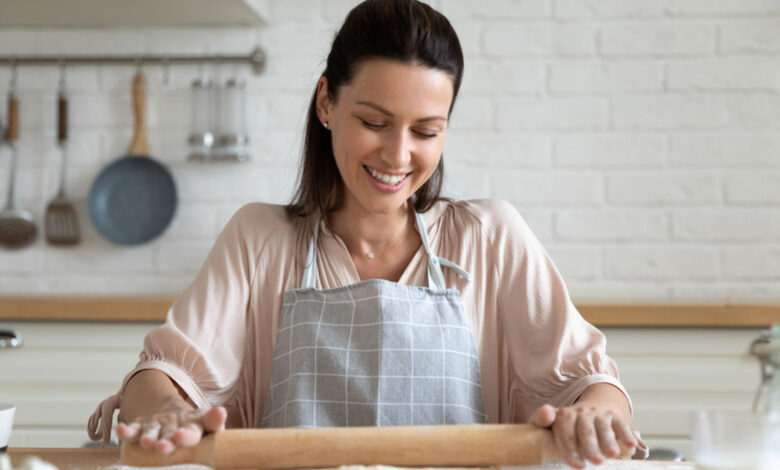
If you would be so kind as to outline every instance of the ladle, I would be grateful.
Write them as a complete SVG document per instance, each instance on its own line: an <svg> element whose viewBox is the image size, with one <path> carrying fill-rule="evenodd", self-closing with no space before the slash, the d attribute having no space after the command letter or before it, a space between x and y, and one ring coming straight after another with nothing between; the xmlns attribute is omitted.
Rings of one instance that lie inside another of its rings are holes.
<svg viewBox="0 0 780 470"><path fill-rule="evenodd" d="M37 231L33 216L30 212L16 208L14 200L15 193L14 189L18 148L17 143L19 123L19 103L13 85L8 95L8 125L5 138L12 150L6 206L0 214L0 245L9 248L20 248L29 244L35 240Z"/></svg>

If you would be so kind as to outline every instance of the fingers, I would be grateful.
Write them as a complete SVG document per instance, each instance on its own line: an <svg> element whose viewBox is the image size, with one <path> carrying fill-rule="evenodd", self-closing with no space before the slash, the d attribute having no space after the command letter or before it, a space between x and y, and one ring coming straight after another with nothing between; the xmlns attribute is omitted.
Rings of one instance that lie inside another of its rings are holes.
<svg viewBox="0 0 780 470"><path fill-rule="evenodd" d="M129 424L121 423L117 426L117 434L122 441L137 442L144 448L153 449L160 454L167 454L179 447L194 446L199 442L205 430L209 432L224 430L227 417L227 410L223 407L215 407L206 411L200 410L173 411L158 413L150 417L139 419Z"/></svg>
<svg viewBox="0 0 780 470"><path fill-rule="evenodd" d="M221 406L217 406L208 410L202 419L203 427L205 431L210 432L224 430L227 417L227 412L225 408Z"/></svg>
<svg viewBox="0 0 780 470"><path fill-rule="evenodd" d="M579 452L576 431L578 412L575 408L569 407L559 409L556 415L556 418L552 428L556 443L563 457L567 464L575 468L584 468L585 464Z"/></svg>
<svg viewBox="0 0 780 470"><path fill-rule="evenodd" d="M135 422L127 424L123 423L119 423L117 426L117 434L120 440L125 441L133 442L137 442L140 438L140 431L141 427L139 422Z"/></svg>
<svg viewBox="0 0 780 470"><path fill-rule="evenodd" d="M592 463L598 465L604 462L605 458L601 451L599 441L595 424L596 412L594 408L581 411L578 415L576 425L575 424L579 454Z"/></svg>
<svg viewBox="0 0 780 470"><path fill-rule="evenodd" d="M158 453L167 454L173 451L176 447L172 440L173 440L173 436L180 426L180 420L171 415L163 416L159 437L155 445L155 449Z"/></svg>
<svg viewBox="0 0 780 470"><path fill-rule="evenodd" d="M179 447L190 447L196 445L201 439L203 432L203 428L196 423L190 423L179 428L173 435L172 442Z"/></svg>
<svg viewBox="0 0 780 470"><path fill-rule="evenodd" d="M159 437L161 425L158 421L150 421L141 424L141 436L139 442L142 448L149 449L154 447Z"/></svg>
<svg viewBox="0 0 780 470"><path fill-rule="evenodd" d="M618 441L628 448L631 449L635 448L638 444L638 443L630 426L626 423L619 419L615 418L612 422L612 428L615 434Z"/></svg>
<svg viewBox="0 0 780 470"><path fill-rule="evenodd" d="M604 463L607 458L614 458L619 456L621 452L620 444L628 448L633 448L637 446L637 441L630 426L610 411L601 411L593 407L575 406L558 409L545 405L536 411L529 421L530 424L540 425L547 422L549 417L548 412L554 412L554 421L551 427L558 448L563 458L569 466L580 469L585 467L586 461L596 465Z"/></svg>
<svg viewBox="0 0 780 470"><path fill-rule="evenodd" d="M554 422L556 418L557 409L551 405L545 404L537 409L528 420L528 423L537 426L544 428L550 427Z"/></svg>
<svg viewBox="0 0 780 470"><path fill-rule="evenodd" d="M602 452L606 457L613 458L617 457L620 453L620 449L612 426L613 422L613 415L609 414L598 414L595 418L594 422L599 443Z"/></svg>

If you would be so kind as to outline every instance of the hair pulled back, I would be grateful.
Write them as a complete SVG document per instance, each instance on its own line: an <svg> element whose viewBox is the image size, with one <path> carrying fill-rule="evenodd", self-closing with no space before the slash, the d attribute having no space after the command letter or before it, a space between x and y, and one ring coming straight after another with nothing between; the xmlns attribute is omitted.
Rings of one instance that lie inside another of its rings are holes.
<svg viewBox="0 0 780 470"><path fill-rule="evenodd" d="M336 100L341 87L350 83L362 61L369 59L389 59L408 64L422 65L448 73L453 79L453 99L449 110L451 114L459 90L463 73L463 55L457 35L446 17L429 6L416 0L366 0L352 9L334 39L323 76L327 78L329 99ZM340 207L343 201L345 186L338 170L332 148L331 131L322 126L316 113L316 87L307 112L301 170L298 176L297 187L292 203L286 207L289 215L306 216L319 211L323 215ZM443 178L443 164L441 158L436 170L425 184L418 189L413 200L416 211L425 212L440 196Z"/></svg>

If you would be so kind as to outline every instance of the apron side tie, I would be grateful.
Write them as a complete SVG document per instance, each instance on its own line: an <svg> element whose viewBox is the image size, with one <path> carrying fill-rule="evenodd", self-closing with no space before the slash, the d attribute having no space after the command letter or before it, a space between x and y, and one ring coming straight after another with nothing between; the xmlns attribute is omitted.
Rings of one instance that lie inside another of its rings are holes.
<svg viewBox="0 0 780 470"><path fill-rule="evenodd" d="M314 231L309 246L304 272L302 279L302 288L315 288L316 286L317 265L316 261L317 241L321 217L318 215L315 220Z"/></svg>
<svg viewBox="0 0 780 470"><path fill-rule="evenodd" d="M109 397L101 402L97 407L95 411L89 418L87 431L91 440L102 440L101 446L104 447L108 445L110 441L113 421L114 410L118 408L122 395L118 393Z"/></svg>

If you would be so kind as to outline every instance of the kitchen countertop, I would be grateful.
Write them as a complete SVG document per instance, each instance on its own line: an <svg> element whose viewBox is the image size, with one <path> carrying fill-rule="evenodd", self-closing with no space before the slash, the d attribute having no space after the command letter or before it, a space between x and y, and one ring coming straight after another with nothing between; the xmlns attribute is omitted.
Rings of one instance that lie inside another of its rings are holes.
<svg viewBox="0 0 780 470"><path fill-rule="evenodd" d="M733 304L578 304L576 306L585 319L598 327L700 327L745 328L767 327L774 323L780 323L780 305L774 304L759 305ZM87 321L104 322L147 322L160 323L164 321L167 311L174 299L170 297L103 297L71 296L67 297L51 296L32 297L20 296L0 296L0 321L50 321L81 322Z"/></svg>
<svg viewBox="0 0 780 470"><path fill-rule="evenodd" d="M107 467L118 470L125 467L118 466L119 458L119 449L85 448L9 448L8 453L14 465L18 466L25 457L36 456L56 466L61 470L95 470ZM605 470L690 470L694 468L692 463L648 461L628 461L611 461L599 467L587 467L589 468ZM503 467L507 469L527 469L552 470L567 469L566 465L558 464L531 467Z"/></svg>

